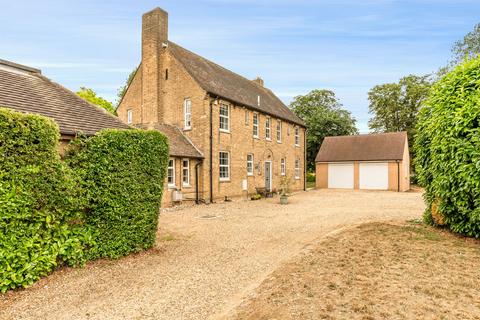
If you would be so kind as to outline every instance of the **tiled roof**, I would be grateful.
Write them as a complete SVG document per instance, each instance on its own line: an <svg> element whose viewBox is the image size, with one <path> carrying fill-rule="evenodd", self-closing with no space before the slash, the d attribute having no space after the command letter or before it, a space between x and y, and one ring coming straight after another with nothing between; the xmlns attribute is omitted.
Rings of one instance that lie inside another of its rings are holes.
<svg viewBox="0 0 480 320"><path fill-rule="evenodd" d="M250 108L300 125L305 126L304 122L289 109L272 91L253 81L245 78L206 59L181 47L173 42L169 42L169 49L176 58L180 61L187 71L198 83L204 90L210 93Z"/></svg>
<svg viewBox="0 0 480 320"><path fill-rule="evenodd" d="M396 132L394 133L370 134L362 135L327 137L325 138L317 155L316 162L354 161L398 160L402 160L403 158L405 143L407 143L407 132Z"/></svg>
<svg viewBox="0 0 480 320"><path fill-rule="evenodd" d="M190 140L184 135L180 129L172 125L164 124L140 124L136 127L143 129L154 129L159 131L165 135L168 138L170 147L169 152L170 156L182 157L193 158L204 158L203 154L198 150Z"/></svg>
<svg viewBox="0 0 480 320"><path fill-rule="evenodd" d="M74 135L81 132L87 135L93 135L99 130L107 128L128 129L130 127L123 123L116 117L110 114L101 108L90 104L79 97L74 93L45 77L38 70L3 60L0 60L0 107L7 107L18 111L43 115L54 119L59 125L61 134L68 135Z"/></svg>

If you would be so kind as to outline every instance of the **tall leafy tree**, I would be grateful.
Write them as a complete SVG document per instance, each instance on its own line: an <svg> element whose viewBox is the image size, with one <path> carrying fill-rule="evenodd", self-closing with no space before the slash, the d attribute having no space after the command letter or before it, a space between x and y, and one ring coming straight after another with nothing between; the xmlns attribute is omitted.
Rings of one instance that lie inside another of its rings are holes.
<svg viewBox="0 0 480 320"><path fill-rule="evenodd" d="M475 25L473 30L465 35L463 39L456 42L455 43L452 49L453 57L455 64L458 64L463 61L466 57L470 58L474 58L480 55L480 23Z"/></svg>
<svg viewBox="0 0 480 320"><path fill-rule="evenodd" d="M113 114L115 114L116 110L113 104L105 99L97 95L97 93L93 90L89 88L83 87L81 87L79 91L76 94L80 97L89 102L100 107Z"/></svg>
<svg viewBox="0 0 480 320"><path fill-rule="evenodd" d="M308 128L306 140L307 140L307 168L313 171L315 164L315 158L323 140L327 136L349 135L358 133L356 126L356 121L348 110L344 109L342 105L335 96L334 92L327 90L316 89L305 95L295 97L290 106L294 113L304 120Z"/></svg>
<svg viewBox="0 0 480 320"><path fill-rule="evenodd" d="M418 113L424 100L427 98L431 85L430 79L428 75L422 76L410 75L402 78L398 83L389 83L375 86L368 92L369 106L369 113L373 115L369 122L369 128L375 132L390 132L407 131L410 141L410 146L412 145Z"/></svg>
<svg viewBox="0 0 480 320"><path fill-rule="evenodd" d="M474 26L473 30L466 34L462 39L455 42L451 50L452 52L452 59L446 66L442 67L438 70L436 75L438 79L437 80L444 76L449 72L453 70L458 64L462 63L465 58L475 58L480 56L480 22Z"/></svg>

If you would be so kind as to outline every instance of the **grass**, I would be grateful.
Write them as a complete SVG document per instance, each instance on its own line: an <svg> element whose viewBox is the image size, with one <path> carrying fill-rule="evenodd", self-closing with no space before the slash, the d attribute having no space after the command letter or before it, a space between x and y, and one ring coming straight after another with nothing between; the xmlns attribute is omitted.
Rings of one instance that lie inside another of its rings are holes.
<svg viewBox="0 0 480 320"><path fill-rule="evenodd" d="M304 254L277 270L260 286L255 295L240 305L232 318L243 319L387 319L393 318L408 319L480 319L480 300L478 300L478 288L480 284L480 241L456 236L446 231L423 225L420 221L415 220L399 225L380 223L365 224L329 238L318 244L309 252Z"/></svg>

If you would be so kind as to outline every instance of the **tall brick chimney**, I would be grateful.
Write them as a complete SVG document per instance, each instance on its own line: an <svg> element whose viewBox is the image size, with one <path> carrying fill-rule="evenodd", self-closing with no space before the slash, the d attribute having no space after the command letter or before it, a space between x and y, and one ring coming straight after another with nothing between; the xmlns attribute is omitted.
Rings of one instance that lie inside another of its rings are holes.
<svg viewBox="0 0 480 320"><path fill-rule="evenodd" d="M163 122L163 102L162 93L164 85L164 80L162 76L165 68L165 49L168 44L168 13L160 8L156 8L144 14L142 18L142 94L143 98L142 111L142 123L152 123Z"/></svg>

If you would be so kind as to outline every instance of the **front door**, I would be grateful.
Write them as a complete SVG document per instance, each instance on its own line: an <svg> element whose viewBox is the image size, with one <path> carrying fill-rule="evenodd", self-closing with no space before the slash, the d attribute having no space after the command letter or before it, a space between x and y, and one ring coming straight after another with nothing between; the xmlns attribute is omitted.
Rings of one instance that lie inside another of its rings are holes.
<svg viewBox="0 0 480 320"><path fill-rule="evenodd" d="M272 189L272 162L270 161L266 161L265 164L265 188L267 191L271 191Z"/></svg>

